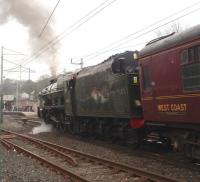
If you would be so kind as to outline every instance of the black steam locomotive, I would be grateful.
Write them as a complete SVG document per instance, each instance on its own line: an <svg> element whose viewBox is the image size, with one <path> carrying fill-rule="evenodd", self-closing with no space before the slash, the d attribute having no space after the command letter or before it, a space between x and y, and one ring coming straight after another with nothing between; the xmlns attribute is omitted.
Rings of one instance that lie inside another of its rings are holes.
<svg viewBox="0 0 200 182"><path fill-rule="evenodd" d="M66 129L74 133L87 133L91 135L99 135L110 138L115 138L129 142L129 143L138 144L140 138L139 133L140 128L143 126L142 111L140 96L139 82L138 73L139 75L138 64L138 52L128 51L124 53L112 56L103 62L97 65L88 67L76 72L61 75L56 79L51 81L50 85L41 91L39 96L40 100L39 113L38 111L39 116L43 117L46 122L50 122L61 128Z"/></svg>

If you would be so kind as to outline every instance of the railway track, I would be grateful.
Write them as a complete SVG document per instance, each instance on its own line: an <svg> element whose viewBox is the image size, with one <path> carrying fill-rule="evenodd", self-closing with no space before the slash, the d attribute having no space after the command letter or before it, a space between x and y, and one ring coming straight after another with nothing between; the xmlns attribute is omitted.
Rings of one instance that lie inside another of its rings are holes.
<svg viewBox="0 0 200 182"><path fill-rule="evenodd" d="M188 168L193 170L194 171L200 171L199 168L196 167L200 165L200 160L187 158L186 157L182 152L182 154L175 152L170 148L157 143L151 143L147 142L142 144L142 146L136 150L128 150L127 152L128 147L123 145L124 144L117 143L119 144L113 144L112 146L106 141L99 140L89 139L86 137L75 136L70 134L68 134L67 137L72 137L72 138L76 137L76 139L81 140L88 141L86 142L92 143L96 145L98 142L98 145L106 147L110 149L119 150L124 152L125 151L132 155L143 158L151 159L153 161L159 162L167 164L181 168Z"/></svg>
<svg viewBox="0 0 200 182"><path fill-rule="evenodd" d="M184 181L171 178L154 173L147 172L147 171L130 166L108 160L91 155L75 150L58 145L45 141L30 137L30 136L20 134L6 130L1 129L0 138L1 143L9 150L14 150L35 159L45 166L52 169L56 172L73 181L111 181L120 182L124 181L149 182L171 182Z"/></svg>

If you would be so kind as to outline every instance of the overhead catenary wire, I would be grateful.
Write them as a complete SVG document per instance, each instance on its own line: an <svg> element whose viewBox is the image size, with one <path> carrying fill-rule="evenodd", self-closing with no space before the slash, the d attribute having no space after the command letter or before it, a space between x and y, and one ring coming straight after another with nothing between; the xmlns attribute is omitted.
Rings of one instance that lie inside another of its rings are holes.
<svg viewBox="0 0 200 182"><path fill-rule="evenodd" d="M48 45L41 50L41 53L39 50L39 54L35 55L34 57L36 58L43 54L45 52L60 41L61 40L67 36L68 35L69 35L84 24L92 18L99 13L104 9L110 5L114 2L118 0L114 0L112 1L108 4L96 12L90 16L84 21L80 24L77 24L77 26L75 26L76 23L74 25L75 27L74 28L72 24L72 27L67 30L71 30L69 32L65 31L58 36L57 35L58 39L58 40L56 39L52 41L48 42L53 45L48 46L50 45ZM33 61L35 59L30 59L32 60L28 61L28 63L25 62L24 64L27 64ZM102 4L102 5L106 3L105 2L107 2L110 0L107 0L103 3ZM99 8L95 8L95 10L97 9ZM93 12L92 10L91 12ZM86 15L85 17L87 17ZM59 38L60 37L62 38Z"/></svg>
<svg viewBox="0 0 200 182"><path fill-rule="evenodd" d="M18 66L11 68L2 70L4 71L8 71L6 72L13 71L19 68L19 66Z"/></svg>
<svg viewBox="0 0 200 182"><path fill-rule="evenodd" d="M23 53L18 51L15 51L15 50L5 47L2 48L8 52L13 52L11 53L6 53L2 54L7 56L8 54L9 56L12 55L27 56ZM3 60L14 64L17 65L19 64L17 64L12 61L8 60L7 61L4 57ZM15 67L11 68L4 71L14 70L18 68L17 67Z"/></svg>
<svg viewBox="0 0 200 182"><path fill-rule="evenodd" d="M24 69L29 71L29 69L31 73L35 73L35 71L34 71L29 68L27 68L21 65L9 60L4 58L3 61L5 61L12 64L13 64L18 66L14 68L17 69L21 68L20 67ZM11 72L20 72L16 70L15 71L12 67L11 69L6 69L2 71ZM22 70L21 70L22 72L24 71Z"/></svg>
<svg viewBox="0 0 200 182"><path fill-rule="evenodd" d="M172 14L168 16L153 23L139 30L124 37L104 47L98 50L83 56L77 57L75 58L85 58L95 55L101 51L104 51L105 52L104 50L107 49L112 46L123 41L124 41L129 38L132 37L132 36L137 34L154 26L162 22L179 14L199 4L200 4L200 1L197 2L180 10L179 11ZM119 46L123 44L121 44L120 45L115 47L119 47ZM107 52L109 51L106 51L106 53Z"/></svg>
<svg viewBox="0 0 200 182"><path fill-rule="evenodd" d="M15 55L25 55L25 54L11 49L9 48L3 47L3 49L8 51L11 52L15 53ZM5 56L5 53L4 54Z"/></svg>
<svg viewBox="0 0 200 182"><path fill-rule="evenodd" d="M58 0L58 1L50 14L50 15L47 20L42 29L39 35L37 36L40 38L45 30L48 24L51 19L51 18L53 15L55 11L58 6L58 5L60 2L60 0Z"/></svg>
<svg viewBox="0 0 200 182"><path fill-rule="evenodd" d="M109 52L111 50L117 49L117 48L126 43L128 43L126 42L122 44L121 44L111 48L111 49L104 51L104 53L107 52ZM192 11L181 17L181 16L176 19L181 19L183 17L195 12L199 10L200 9L195 9L197 10ZM183 9L176 13L174 14L177 14L183 11L184 10L185 10L192 7L193 5L194 7L194 4L192 5L188 7ZM99 53L95 55L95 57L102 54L102 53ZM136 40L135 36L133 39L129 40L128 41L128 42L134 40L135 38ZM196 5L200 3L200 2L196 3L195 4ZM145 32L146 35L148 32ZM176 21L174 20L170 22ZM154 29L158 29L158 27L156 28ZM140 37L143 35L138 36ZM38 57L41 55L36 56ZM167 19L167 18L168 17L164 18ZM167 23L168 24L171 22ZM160 27L162 26L159 26L159 28ZM150 30L153 31L155 30ZM171 14L170 16L172 16ZM160 19L159 21L161 21ZM165 25L161 25L163 26ZM129 34L128 36L130 36Z"/></svg>
<svg viewBox="0 0 200 182"><path fill-rule="evenodd" d="M200 8L199 8L197 9L196 9L192 11L190 11L190 12L178 17L174 19L159 26L145 32L137 36L132 38L133 39L126 40L125 42L121 43L116 46L109 49L103 52L100 52L95 55L91 58L91 57L87 59L83 60L85 61L90 60L94 57L96 57L103 54L104 52L108 52L114 49L116 49L121 46L125 44L141 37L158 29L173 22L186 16L200 10Z"/></svg>
<svg viewBox="0 0 200 182"><path fill-rule="evenodd" d="M15 65L20 66L25 69L30 69L23 66L20 64L18 64L14 62L4 58L3 61L5 61Z"/></svg>
<svg viewBox="0 0 200 182"><path fill-rule="evenodd" d="M143 36L156 30L162 27L175 21L191 14L195 12L200 10L200 8L198 8L194 10L184 14L180 16L175 18L175 19L169 21L159 26L145 32L129 40L126 40L126 44L127 43L138 38ZM99 57L98 56L103 54L104 53L108 53L106 52L112 51L118 48L123 45L125 44L123 43L120 44L107 50L103 50L105 51L95 55L94 56L84 60L85 61L83 62L88 61L95 57Z"/></svg>
<svg viewBox="0 0 200 182"><path fill-rule="evenodd" d="M87 60L86 61L92 60L94 58L106 53L112 51L119 51L126 48L130 48L130 46L133 50L133 48L141 45L143 45L147 42L141 42L143 43L134 44L136 45L131 45L124 47L118 48L120 47L116 48L115 47L107 50L105 50L102 52L100 53L102 54L98 54L94 55L93 56L86 59L83 61Z"/></svg>
<svg viewBox="0 0 200 182"><path fill-rule="evenodd" d="M192 7L193 7L200 3L200 2L198 2L196 3L191 5L171 15L163 19L162 19L157 22L152 24L148 27L146 27L136 32L129 35L124 38L123 37L123 41L125 38L126 42L121 43L118 45L114 47L113 47L110 49L109 50L118 48L120 46L130 41L130 40L127 41L126 39L133 36L134 35L136 35L141 32L145 30L150 27L154 26L154 25L158 24L158 23L170 18L171 17L176 16L174 15L179 14L184 11L191 8ZM157 29L161 27L177 20L178 19L180 19L186 16L199 10L200 9L195 9L197 10L191 11L185 15L180 16L169 22L165 24L155 28L155 29L149 31L149 32L142 34L143 35L144 35ZM51 43L49 45L50 47L47 47L44 49L37 55L34 57L36 58L38 57L51 47L53 45L54 45L59 41L65 37L61 37L60 39L56 40L56 42L51 42L54 44L50 45ZM26 63L24 64L28 64L28 63L33 61L34 60L33 58ZM121 38L120 41L116 41L115 43L121 42L122 40ZM108 49L107 51L103 51L105 52L109 52ZM135 39L131 39L131 41L136 39L134 38ZM102 53L97 54L99 55ZM96 54L95 57L97 56ZM141 37L140 35L139 37ZM114 43L113 44L114 46Z"/></svg>
<svg viewBox="0 0 200 182"><path fill-rule="evenodd" d="M129 47L133 48L139 45L143 45L147 42L142 42L134 45L130 45L122 48L131 48ZM42 69L44 70L40 70L40 72L45 72L50 70L48 69ZM66 68L60 68L58 71L58 72L63 70L64 69ZM118 49L112 49L115 50L120 50ZM121 47L120 49L122 49Z"/></svg>
<svg viewBox="0 0 200 182"><path fill-rule="evenodd" d="M3 69L2 67L2 73L3 71L6 75L11 72L18 72L20 73L20 77L21 77L21 73L24 72L28 72L29 74L29 79L30 77L30 73L35 73L35 71L25 67L20 64L18 64L15 62L5 58L6 57L2 57L2 62L6 62L12 64L16 65L15 66L15 67L7 69ZM10 52L12 52L12 54L10 54L8 53L8 54L4 52L2 55L21 55L19 56L24 55L22 56L26 55L22 53L5 47L2 47L2 49L7 51Z"/></svg>
<svg viewBox="0 0 200 182"><path fill-rule="evenodd" d="M61 40L67 36L68 35L69 35L80 27L91 19L116 1L118 0L111 0L113 1L107 0L105 1L96 7L80 19L70 26L67 29L57 36L52 40L47 43L47 44L42 47L32 55L32 56L25 60L24 61L22 64L27 64L31 62L36 58L43 54L46 51L56 44ZM82 21L83 19L83 23Z"/></svg>
<svg viewBox="0 0 200 182"><path fill-rule="evenodd" d="M4 72L10 72L14 73L18 72L29 73L29 70L20 70L22 71L18 70L10 71L4 70ZM34 71L30 70L30 73L36 73Z"/></svg>

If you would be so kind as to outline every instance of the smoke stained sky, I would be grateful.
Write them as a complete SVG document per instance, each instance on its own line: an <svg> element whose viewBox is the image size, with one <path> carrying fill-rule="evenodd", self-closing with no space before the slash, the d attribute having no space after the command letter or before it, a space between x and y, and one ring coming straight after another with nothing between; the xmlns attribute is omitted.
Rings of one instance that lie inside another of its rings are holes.
<svg viewBox="0 0 200 182"><path fill-rule="evenodd" d="M64 69L69 70L79 68L70 64L70 59L74 57L79 57L98 50L115 41L125 36L151 24L198 1L196 0L187 0L183 1L179 0L158 1L160 0L149 1L117 0L114 4L107 8L84 25L61 41L59 44L52 48L43 55L26 66L31 68L37 71L37 74L33 74L34 79L43 74L50 74L49 67L52 67L51 72L53 73L57 69L59 73ZM103 0L86 0L82 1L78 0L69 1L61 0L61 1L48 27L45 31L42 37L38 39L39 34L50 13L57 2L57 0L42 0L0 0L0 45L19 51L23 52L28 55L30 55L50 40L63 31L77 20L84 16L88 12L99 4L103 2ZM155 37L155 32L142 37L141 38L124 45L119 50L109 51L107 53L89 60L85 60L85 66L97 63L102 61L113 54L127 50L134 50L143 46L133 46L139 43L147 42ZM184 26L192 26L199 23L198 20L200 13L198 12L177 21ZM5 57L13 61L21 59L23 57L17 56ZM12 77L16 78L16 74L6 72L5 77ZM5 67L12 67L14 66L6 63ZM24 73L22 78L27 79L27 74Z"/></svg>
<svg viewBox="0 0 200 182"><path fill-rule="evenodd" d="M13 20L15 20L20 24L25 27L28 34L28 43L30 47L31 51L32 54L39 50L39 48L43 46L47 42L48 42L53 39L56 35L53 29L53 22L50 26L48 23L44 36L40 37L37 35L39 35L45 20L49 12L48 8L44 6L42 6L34 1L24 0L1 0L0 9L0 24L5 24L9 22L9 20L15 19ZM57 66L56 59L56 47L59 47L57 46L52 46L51 49L50 49L43 54L42 58L49 66L52 75L56 75ZM14 35L17 36L17 34Z"/></svg>

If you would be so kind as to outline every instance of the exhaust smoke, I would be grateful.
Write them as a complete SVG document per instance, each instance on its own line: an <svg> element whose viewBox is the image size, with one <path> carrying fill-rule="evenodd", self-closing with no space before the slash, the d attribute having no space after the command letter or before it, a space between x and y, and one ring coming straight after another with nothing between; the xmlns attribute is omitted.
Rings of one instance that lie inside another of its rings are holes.
<svg viewBox="0 0 200 182"><path fill-rule="evenodd" d="M0 0L0 24L4 24L6 23L11 19L15 19L21 24L27 28L29 35L29 41L31 48L31 52L32 54L36 52L50 41L56 37L56 35L53 29L54 20L51 20L51 26L49 23L47 26L45 30L45 31L41 37L39 37L39 35L49 15L49 10L34 1L22 0ZM56 59L56 55L58 47L58 45L54 45L43 54L42 53L41 59L45 60L51 72L52 76L56 76L58 62Z"/></svg>

